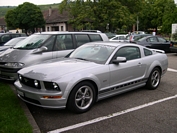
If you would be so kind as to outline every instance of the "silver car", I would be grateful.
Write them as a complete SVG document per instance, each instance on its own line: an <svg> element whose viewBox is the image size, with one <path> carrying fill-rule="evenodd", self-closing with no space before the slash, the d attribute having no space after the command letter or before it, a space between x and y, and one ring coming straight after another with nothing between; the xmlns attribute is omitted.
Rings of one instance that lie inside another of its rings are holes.
<svg viewBox="0 0 177 133"><path fill-rule="evenodd" d="M12 48L14 49L9 49L4 52L0 55L0 79L9 80L13 81L17 79L17 71L25 67L42 62L43 61L66 56L68 54L76 48L84 44L84 43L98 41L107 41L109 40L105 33L101 33L81 32L43 32L41 33L37 33L30 36L18 43L19 44Z"/></svg>
<svg viewBox="0 0 177 133"><path fill-rule="evenodd" d="M64 108L66 107L70 110L78 113L82 113L88 111L96 101L138 88L144 86L148 89L155 89L159 86L162 75L164 75L167 70L168 64L168 60L166 54L157 52L153 50L147 48L136 44L126 43L122 43L114 42L108 41L110 42L93 42L85 44L81 46L74 51L69 55L62 59L57 59L49 61L44 62L39 64L24 68L18 71L18 80L14 83L16 87L18 95L22 100L28 103L38 106L46 108Z"/></svg>

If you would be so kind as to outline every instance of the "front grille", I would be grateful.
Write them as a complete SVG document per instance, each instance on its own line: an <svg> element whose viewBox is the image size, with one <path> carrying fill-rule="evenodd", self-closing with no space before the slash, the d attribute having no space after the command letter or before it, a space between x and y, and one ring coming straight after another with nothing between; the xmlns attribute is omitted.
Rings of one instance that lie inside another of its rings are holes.
<svg viewBox="0 0 177 133"><path fill-rule="evenodd" d="M18 68L19 69L15 68L10 68L0 67L0 71L5 72L13 73L17 73L17 71L21 70Z"/></svg>
<svg viewBox="0 0 177 133"><path fill-rule="evenodd" d="M33 79L22 76L21 75L21 79L19 78L20 83L24 84L24 85L38 89L41 89L41 86L39 80L38 82L38 86L35 86L35 80ZM19 75L18 74L18 76L19 76Z"/></svg>

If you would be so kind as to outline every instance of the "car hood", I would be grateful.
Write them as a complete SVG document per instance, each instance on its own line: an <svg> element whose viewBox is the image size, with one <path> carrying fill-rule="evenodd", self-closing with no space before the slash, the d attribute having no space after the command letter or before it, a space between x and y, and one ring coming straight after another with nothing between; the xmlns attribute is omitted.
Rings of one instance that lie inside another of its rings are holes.
<svg viewBox="0 0 177 133"><path fill-rule="evenodd" d="M13 49L8 49L1 54L0 57L0 62L18 62L16 61L20 62L20 60L26 56L28 54L32 52L32 50L23 50L15 49L11 48Z"/></svg>
<svg viewBox="0 0 177 133"><path fill-rule="evenodd" d="M0 51L3 51L13 46L0 46Z"/></svg>
<svg viewBox="0 0 177 133"><path fill-rule="evenodd" d="M42 63L28 67L22 69L17 73L21 74L26 77L34 79L42 80L47 81L54 81L54 80L59 78L65 75L70 74L75 72L79 72L78 73L84 69L86 72L86 69L89 69L95 67L100 66L100 64L97 64L93 62L85 61L77 59L61 59L63 60L55 61L51 61Z"/></svg>

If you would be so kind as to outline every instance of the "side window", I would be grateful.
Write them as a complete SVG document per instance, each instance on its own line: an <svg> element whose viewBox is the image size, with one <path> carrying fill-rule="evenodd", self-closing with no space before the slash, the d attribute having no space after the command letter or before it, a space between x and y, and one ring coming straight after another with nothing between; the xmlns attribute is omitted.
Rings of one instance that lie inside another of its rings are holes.
<svg viewBox="0 0 177 133"><path fill-rule="evenodd" d="M116 37L112 40L118 40L118 37Z"/></svg>
<svg viewBox="0 0 177 133"><path fill-rule="evenodd" d="M126 38L124 36L120 36L119 39L120 40L124 40Z"/></svg>
<svg viewBox="0 0 177 133"><path fill-rule="evenodd" d="M10 40L11 39L9 34L7 35L2 35L1 40L1 42L6 42Z"/></svg>
<svg viewBox="0 0 177 133"><path fill-rule="evenodd" d="M158 37L159 42L166 42L166 40L164 38Z"/></svg>
<svg viewBox="0 0 177 133"><path fill-rule="evenodd" d="M90 40L88 36L89 35L84 34L82 35L75 35L77 46L78 47L84 44L85 43L90 42Z"/></svg>
<svg viewBox="0 0 177 133"><path fill-rule="evenodd" d="M43 46L45 46L49 49L46 51L52 51L54 45L55 37L57 36L53 36L51 37L45 42Z"/></svg>
<svg viewBox="0 0 177 133"><path fill-rule="evenodd" d="M144 55L147 56L152 55L152 51L148 50L149 49L144 49Z"/></svg>
<svg viewBox="0 0 177 133"><path fill-rule="evenodd" d="M157 42L157 38L155 37L151 37L146 40L149 42Z"/></svg>
<svg viewBox="0 0 177 133"><path fill-rule="evenodd" d="M69 33L69 35L65 35L62 34L58 35L57 35L54 48L54 51L58 51L63 50L73 49L73 44L72 37Z"/></svg>
<svg viewBox="0 0 177 133"><path fill-rule="evenodd" d="M19 37L21 35L19 34L11 34L11 37L14 38Z"/></svg>
<svg viewBox="0 0 177 133"><path fill-rule="evenodd" d="M140 49L138 47L128 46L127 47L123 47L118 50L116 54L116 57L126 57L127 60L131 60L141 58Z"/></svg>
<svg viewBox="0 0 177 133"><path fill-rule="evenodd" d="M91 39L91 41L102 41L102 39L100 35L98 34L96 34L92 35L94 34L89 34L89 36Z"/></svg>

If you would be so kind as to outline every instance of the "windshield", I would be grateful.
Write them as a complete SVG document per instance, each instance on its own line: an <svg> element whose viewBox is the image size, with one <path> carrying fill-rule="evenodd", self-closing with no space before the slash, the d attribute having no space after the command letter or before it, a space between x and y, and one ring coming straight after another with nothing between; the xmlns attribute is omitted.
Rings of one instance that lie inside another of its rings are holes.
<svg viewBox="0 0 177 133"><path fill-rule="evenodd" d="M41 46L51 35L38 34L34 34L28 37L24 40L18 43L14 48L17 49L33 49L41 47Z"/></svg>
<svg viewBox="0 0 177 133"><path fill-rule="evenodd" d="M103 45L105 44L101 45L103 44L95 44L89 45L91 44L85 45L87 44L83 45L78 48L73 52L71 54L69 57L70 58L75 58L83 60L92 61L96 63L98 63L102 64L106 63L107 60L113 51L114 51L115 47L113 46Z"/></svg>
<svg viewBox="0 0 177 133"><path fill-rule="evenodd" d="M3 45L5 46L14 46L15 45L22 40L26 38L14 38L8 41L8 42Z"/></svg>

